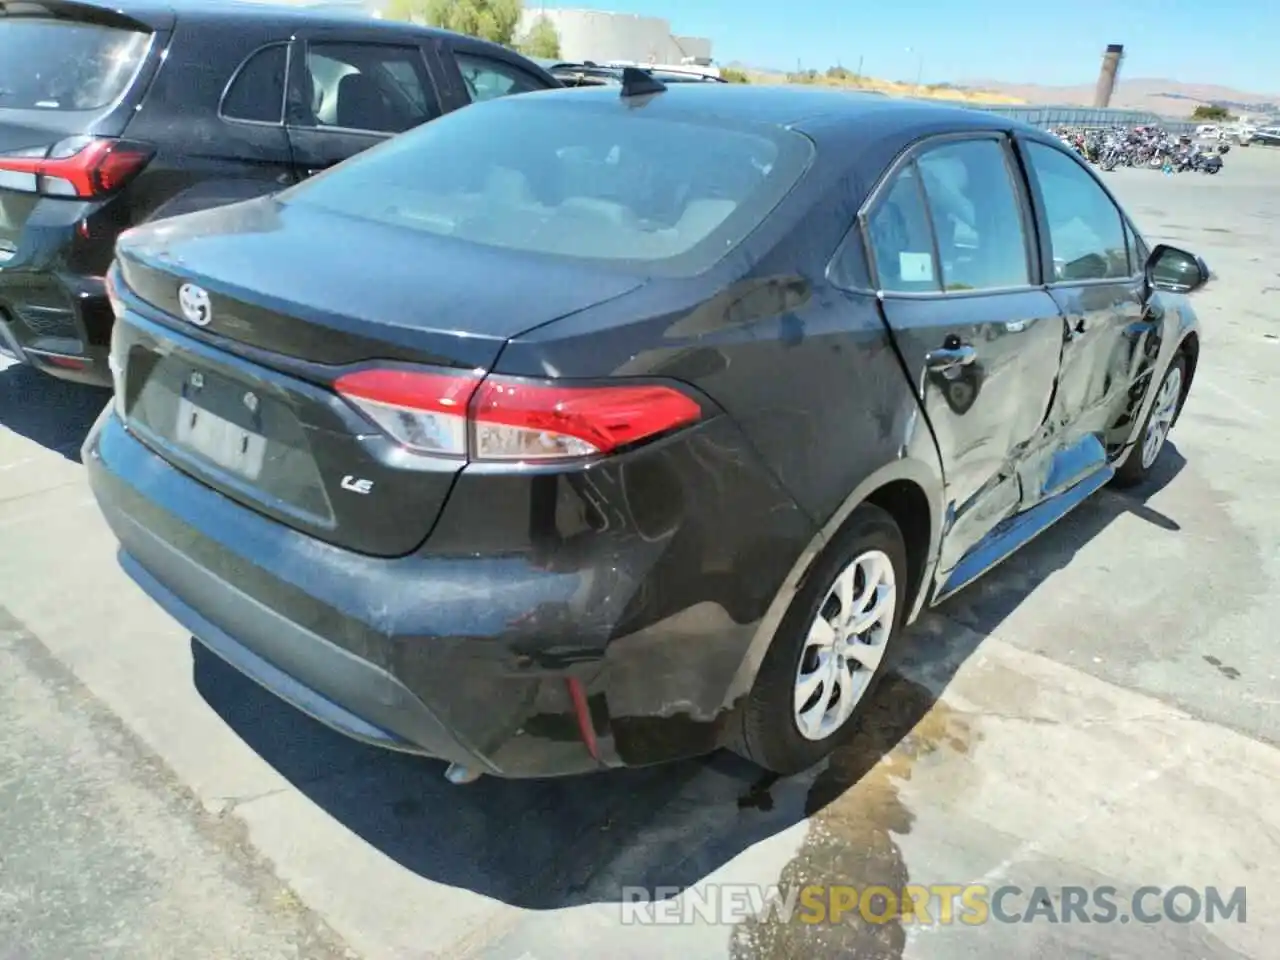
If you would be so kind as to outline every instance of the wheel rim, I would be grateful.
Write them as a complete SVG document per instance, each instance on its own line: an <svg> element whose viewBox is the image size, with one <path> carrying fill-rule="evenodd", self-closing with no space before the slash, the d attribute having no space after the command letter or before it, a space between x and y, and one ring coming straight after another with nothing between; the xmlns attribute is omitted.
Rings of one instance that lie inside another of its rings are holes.
<svg viewBox="0 0 1280 960"><path fill-rule="evenodd" d="M808 630L797 671L794 692L794 721L802 737L815 741L827 739L845 723L868 690L871 679L882 660L893 625L897 598L895 573L891 559L882 551L869 551L858 556L836 576Z"/></svg>
<svg viewBox="0 0 1280 960"><path fill-rule="evenodd" d="M1159 388L1143 440L1141 455L1141 462L1144 469L1149 468L1155 461L1162 449L1176 413L1181 390L1182 373L1179 367L1173 365L1167 373Z"/></svg>

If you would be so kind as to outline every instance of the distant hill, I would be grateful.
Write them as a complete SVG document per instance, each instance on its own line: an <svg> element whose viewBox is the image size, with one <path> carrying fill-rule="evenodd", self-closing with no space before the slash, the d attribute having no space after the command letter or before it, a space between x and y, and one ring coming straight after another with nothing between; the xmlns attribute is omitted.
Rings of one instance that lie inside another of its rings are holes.
<svg viewBox="0 0 1280 960"><path fill-rule="evenodd" d="M831 78L826 70L819 70L810 81L819 85L874 90L897 95L918 95L931 98L990 103L1092 106L1096 84L1059 86L981 79L952 83L927 84L919 91L908 81L846 76ZM1157 78L1126 78L1122 74L1112 99L1111 107L1143 110L1172 118L1189 117L1200 104L1221 105L1234 112L1269 116L1280 115L1280 94L1258 94L1212 84L1196 84ZM799 75L785 69L734 62L724 65L744 72L756 83L786 83Z"/></svg>
<svg viewBox="0 0 1280 960"><path fill-rule="evenodd" d="M1122 73L1111 102L1111 107L1144 110L1172 117L1190 115L1199 104L1218 104L1239 112L1280 113L1280 95L1252 93L1214 84L1196 84L1156 78L1125 78ZM1088 106L1092 104L1095 87L1093 83L1069 86L1056 86L980 79L962 82L960 86L998 92L1034 104L1064 104Z"/></svg>
<svg viewBox="0 0 1280 960"><path fill-rule="evenodd" d="M866 76L858 76L847 68L833 67L823 71L788 72L774 68L763 68L735 61L721 66L745 74L752 84L777 84L800 83L807 85L853 91L870 91L895 96L918 97L974 104L1015 104L1023 102L1000 91L993 91L945 83L924 84L918 87L912 81L890 80Z"/></svg>

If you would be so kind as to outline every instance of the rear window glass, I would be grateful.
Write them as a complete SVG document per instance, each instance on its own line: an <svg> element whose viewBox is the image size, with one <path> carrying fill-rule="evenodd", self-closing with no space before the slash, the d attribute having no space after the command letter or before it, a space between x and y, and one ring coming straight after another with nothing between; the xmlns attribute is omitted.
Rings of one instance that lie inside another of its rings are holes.
<svg viewBox="0 0 1280 960"><path fill-rule="evenodd" d="M574 103L531 95L499 99L457 111L372 150L281 195L280 199L484 245L636 268L648 273L685 274L699 272L719 260L767 216L803 174L811 155L811 143L801 135L774 127L734 125L716 120L688 121L628 107L614 100Z"/></svg>
<svg viewBox="0 0 1280 960"><path fill-rule="evenodd" d="M100 109L112 103L124 92L136 74L150 42L151 34L76 22L32 18L0 17L0 107L30 110L75 111Z"/></svg>

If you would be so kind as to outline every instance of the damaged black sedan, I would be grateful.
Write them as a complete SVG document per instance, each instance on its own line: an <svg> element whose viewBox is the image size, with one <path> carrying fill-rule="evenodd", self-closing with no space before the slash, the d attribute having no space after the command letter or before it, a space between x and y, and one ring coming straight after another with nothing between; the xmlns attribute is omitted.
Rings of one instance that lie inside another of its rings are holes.
<svg viewBox="0 0 1280 960"><path fill-rule="evenodd" d="M783 774L815 764L858 722L899 632L923 610L972 582L1107 483L1139 484L1155 466L1196 374L1200 335L1186 298L1209 274L1194 254L1148 243L1097 177L1053 136L989 113L840 92L679 83L629 69L619 85L497 99L441 118L278 195L138 228L122 237L113 271L115 399L86 440L84 460L128 574L208 648L298 708L354 738L449 761L451 778L546 776L665 761L728 746Z"/></svg>

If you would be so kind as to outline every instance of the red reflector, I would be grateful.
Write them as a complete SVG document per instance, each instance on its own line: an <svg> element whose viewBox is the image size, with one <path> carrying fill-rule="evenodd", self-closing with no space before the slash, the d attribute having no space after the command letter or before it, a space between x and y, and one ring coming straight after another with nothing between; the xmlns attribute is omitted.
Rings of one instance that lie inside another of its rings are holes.
<svg viewBox="0 0 1280 960"><path fill-rule="evenodd" d="M87 367L87 362L83 360L75 358L57 355L36 353L36 355L50 365L65 369L82 370Z"/></svg>
<svg viewBox="0 0 1280 960"><path fill-rule="evenodd" d="M110 193L121 188L148 163L152 155L151 148L140 144L102 138L74 137L56 144L43 157L33 156L26 152L22 155L0 155L0 172L34 175L38 192L49 195L88 198Z"/></svg>
<svg viewBox="0 0 1280 960"><path fill-rule="evenodd" d="M703 414L700 405L684 393L663 385L571 386L494 377L481 380L477 374L448 374L378 368L346 375L336 380L335 390L397 441L415 451L482 460L531 461L603 455L698 421Z"/></svg>

